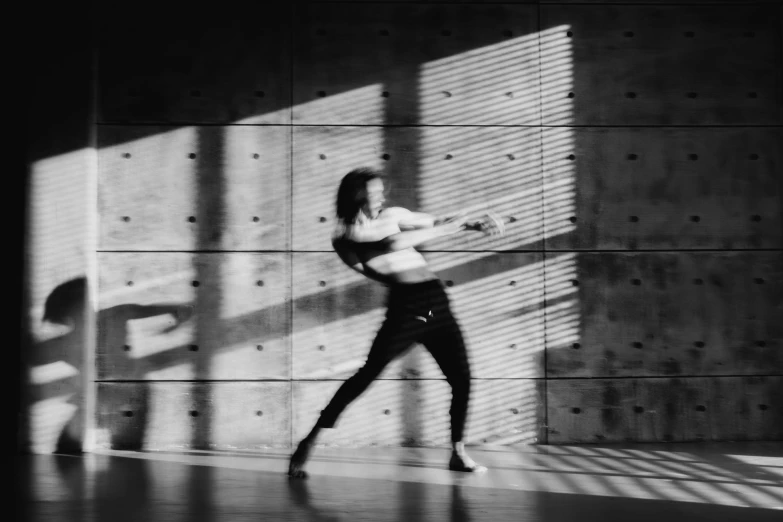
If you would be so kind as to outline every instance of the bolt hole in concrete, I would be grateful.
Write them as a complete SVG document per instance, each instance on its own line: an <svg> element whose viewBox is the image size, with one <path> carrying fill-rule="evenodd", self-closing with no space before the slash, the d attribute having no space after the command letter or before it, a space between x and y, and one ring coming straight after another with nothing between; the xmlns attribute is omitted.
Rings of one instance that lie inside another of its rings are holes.
<svg viewBox="0 0 783 522"><path fill-rule="evenodd" d="M256 283L256 285L260 287L264 286L264 281L262 280L258 280Z"/></svg>
<svg viewBox="0 0 783 522"><path fill-rule="evenodd" d="M196 222L196 218L193 216L189 216L187 220L191 223L195 223Z"/></svg>
<svg viewBox="0 0 783 522"><path fill-rule="evenodd" d="M123 156L123 158L127 159L131 158L131 154L129 153L125 153L121 156Z"/></svg>
<svg viewBox="0 0 783 522"><path fill-rule="evenodd" d="M190 345L189 348L190 351L198 351L198 349L199 349L197 345Z"/></svg>
<svg viewBox="0 0 783 522"><path fill-rule="evenodd" d="M691 31L687 31L689 32L685 32L684 35L686 37L691 38L695 37L695 33Z"/></svg>
<svg viewBox="0 0 783 522"><path fill-rule="evenodd" d="M638 155L634 153L630 153L629 155L628 153L627 159L631 161L635 161L638 157Z"/></svg>
<svg viewBox="0 0 783 522"><path fill-rule="evenodd" d="M703 284L703 280L699 278L695 278L693 281L694 284L697 285L701 285Z"/></svg>
<svg viewBox="0 0 783 522"><path fill-rule="evenodd" d="M188 156L189 159L195 159L197 155L194 153L189 153Z"/></svg>
<svg viewBox="0 0 783 522"><path fill-rule="evenodd" d="M629 38L634 36L634 32L630 31L626 31L624 34L624 36Z"/></svg>
<svg viewBox="0 0 783 522"><path fill-rule="evenodd" d="M199 412L194 410L191 410L189 413L191 417L195 417L199 416Z"/></svg>
<svg viewBox="0 0 783 522"><path fill-rule="evenodd" d="M705 343L701 341L696 341L695 343L694 341L694 346L696 346L698 348L703 348L705 345Z"/></svg>
<svg viewBox="0 0 783 522"><path fill-rule="evenodd" d="M569 220L571 223L575 223L577 222L577 218L575 217L570 217Z"/></svg>
<svg viewBox="0 0 783 522"><path fill-rule="evenodd" d="M261 344L257 345L256 349L258 350L256 351L263 351L264 348L263 345L259 345Z"/></svg>
<svg viewBox="0 0 783 522"><path fill-rule="evenodd" d="M261 98L265 97L265 93L266 92L258 90L260 91L255 91L255 96Z"/></svg>
<svg viewBox="0 0 783 522"><path fill-rule="evenodd" d="M200 286L200 282L198 281L192 281L191 285L194 287L198 287Z"/></svg>
<svg viewBox="0 0 783 522"><path fill-rule="evenodd" d="M454 281L448 280L447 280L445 284L446 284L447 287L452 287L454 283L452 282Z"/></svg>
<svg viewBox="0 0 783 522"><path fill-rule="evenodd" d="M575 96L576 95L572 92L569 92L567 96L569 97L567 98L574 98Z"/></svg>
<svg viewBox="0 0 783 522"><path fill-rule="evenodd" d="M252 221L256 223L260 222L260 218L256 216L255 215L252 219Z"/></svg>
<svg viewBox="0 0 783 522"><path fill-rule="evenodd" d="M319 157L319 159L324 160L328 157L324 154L320 154Z"/></svg>
<svg viewBox="0 0 783 522"><path fill-rule="evenodd" d="M390 95L391 94L387 91L383 91L382 93L382 97L388 98Z"/></svg>
<svg viewBox="0 0 783 522"><path fill-rule="evenodd" d="M124 351L129 351L131 350L131 346L127 345L124 345L123 348Z"/></svg>
<svg viewBox="0 0 783 522"><path fill-rule="evenodd" d="M693 222L700 222L700 216L696 215L692 216L690 216L690 220Z"/></svg>
<svg viewBox="0 0 783 522"><path fill-rule="evenodd" d="M319 222L324 223L327 221L327 218L323 217L319 217Z"/></svg>
<svg viewBox="0 0 783 522"><path fill-rule="evenodd" d="M706 407L702 405L697 405L695 409L698 411L702 412L706 411Z"/></svg>
<svg viewBox="0 0 783 522"><path fill-rule="evenodd" d="M259 410L260 411L256 411L256 415L260 417L261 416L263 415L263 412Z"/></svg>
<svg viewBox="0 0 783 522"><path fill-rule="evenodd" d="M386 415L390 415L391 411L389 409L385 409L384 411L383 409L383 413Z"/></svg>
<svg viewBox="0 0 783 522"><path fill-rule="evenodd" d="M572 346L573 349L580 349L581 346L580 343L573 343Z"/></svg>
<svg viewBox="0 0 783 522"><path fill-rule="evenodd" d="M324 97L326 96L326 92L324 91L318 91L317 94L319 97Z"/></svg>
<svg viewBox="0 0 783 522"><path fill-rule="evenodd" d="M128 216L123 216L122 219L125 222L130 222L131 218Z"/></svg>
<svg viewBox="0 0 783 522"><path fill-rule="evenodd" d="M632 285L638 286L641 285L641 280L639 279L632 279L631 281Z"/></svg>
<svg viewBox="0 0 783 522"><path fill-rule="evenodd" d="M631 99L636 98L636 93L632 92L627 92L626 95L626 97Z"/></svg>
<svg viewBox="0 0 783 522"><path fill-rule="evenodd" d="M643 347L643 343L639 342L633 342L632 346L637 349L641 349Z"/></svg>
<svg viewBox="0 0 783 522"><path fill-rule="evenodd" d="M383 29L379 31L379 34L382 36L389 36L390 34L388 30L384 29Z"/></svg>
<svg viewBox="0 0 783 522"><path fill-rule="evenodd" d="M256 153L255 153L252 155L253 159L259 159L260 155Z"/></svg>
<svg viewBox="0 0 783 522"><path fill-rule="evenodd" d="M123 415L126 417L133 417L134 413L131 411L123 411Z"/></svg>
<svg viewBox="0 0 783 522"><path fill-rule="evenodd" d="M764 347L766 346L766 342L764 341L756 341L756 343L755 343L757 347Z"/></svg>
<svg viewBox="0 0 783 522"><path fill-rule="evenodd" d="M323 345L319 345L318 348L321 351L325 351L326 347Z"/></svg>
<svg viewBox="0 0 783 522"><path fill-rule="evenodd" d="M324 281L319 281L319 283L318 283L320 287L325 287L327 283Z"/></svg>
<svg viewBox="0 0 783 522"><path fill-rule="evenodd" d="M382 157L382 159L388 161L390 159L390 155L388 154L383 154Z"/></svg>
<svg viewBox="0 0 783 522"><path fill-rule="evenodd" d="M754 282L759 285L764 284L765 280L762 278L756 278L755 277Z"/></svg>
<svg viewBox="0 0 783 522"><path fill-rule="evenodd" d="M629 220L634 223L639 222L639 218L636 216L630 216Z"/></svg>
<svg viewBox="0 0 783 522"><path fill-rule="evenodd" d="M579 408L572 408L572 413L577 414L579 414L581 411L581 409Z"/></svg>
<svg viewBox="0 0 783 522"><path fill-rule="evenodd" d="M129 287L134 285L134 282L133 281L129 281L125 284L128 286L129 286Z"/></svg>
<svg viewBox="0 0 783 522"><path fill-rule="evenodd" d="M635 406L634 409L635 413L642 413L644 410L644 408L639 406Z"/></svg>

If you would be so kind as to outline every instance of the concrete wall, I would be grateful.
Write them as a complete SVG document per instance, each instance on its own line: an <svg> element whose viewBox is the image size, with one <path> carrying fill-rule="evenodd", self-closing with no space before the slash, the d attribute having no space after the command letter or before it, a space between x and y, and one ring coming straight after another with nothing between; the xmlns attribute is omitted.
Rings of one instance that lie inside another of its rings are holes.
<svg viewBox="0 0 783 522"><path fill-rule="evenodd" d="M783 437L782 307L781 128L783 121L780 11L778 5L561 2L470 3L301 2L277 8L228 4L220 11L96 6L96 153L78 153L98 170L94 208L49 183L51 194L33 190L32 202L67 201L97 213L94 279L97 283L95 373L95 444L102 447L159 449L288 447L306 433L339 384L361 365L382 318L384 289L348 271L329 248L334 196L340 177L358 165L381 167L390 179L392 202L435 213L489 206L514 219L502 239L468 235L428 243L425 254L446 282L469 346L475 384L466 442L483 443L777 439ZM447 444L449 388L429 354L417 347L389 367L322 440L333 445ZM53 237L32 248L37 260L48 247L61 251ZM88 177L68 184L82 195L91 193ZM35 275L36 288L53 288L58 281ZM47 434L32 429L31 433L44 448ZM33 317L46 291L32 302Z"/></svg>

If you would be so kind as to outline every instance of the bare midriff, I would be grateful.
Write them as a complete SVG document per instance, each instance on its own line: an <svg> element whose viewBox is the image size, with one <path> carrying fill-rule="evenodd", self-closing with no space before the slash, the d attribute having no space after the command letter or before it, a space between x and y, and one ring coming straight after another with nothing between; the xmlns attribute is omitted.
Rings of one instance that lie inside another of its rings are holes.
<svg viewBox="0 0 783 522"><path fill-rule="evenodd" d="M395 284L410 284L437 279L436 275L431 271L422 255L413 248L402 249L373 255L371 259L362 260L366 270L376 273L389 282Z"/></svg>

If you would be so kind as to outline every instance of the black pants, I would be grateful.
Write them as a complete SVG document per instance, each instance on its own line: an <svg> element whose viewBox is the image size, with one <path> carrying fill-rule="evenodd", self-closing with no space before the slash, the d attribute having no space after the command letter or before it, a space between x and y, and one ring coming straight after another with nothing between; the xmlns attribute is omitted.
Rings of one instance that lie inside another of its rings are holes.
<svg viewBox="0 0 783 522"><path fill-rule="evenodd" d="M369 385L391 361L408 350L412 344L418 342L426 347L440 367L452 389L452 398L450 412L452 442L462 441L467 412L470 389L470 372L466 349L460 329L450 310L449 300L440 280L433 280L420 283L395 285L390 288L386 318L373 343L365 365L354 375L344 382L322 413L316 425L325 428L333 428L338 417L349 404L367 389Z"/></svg>

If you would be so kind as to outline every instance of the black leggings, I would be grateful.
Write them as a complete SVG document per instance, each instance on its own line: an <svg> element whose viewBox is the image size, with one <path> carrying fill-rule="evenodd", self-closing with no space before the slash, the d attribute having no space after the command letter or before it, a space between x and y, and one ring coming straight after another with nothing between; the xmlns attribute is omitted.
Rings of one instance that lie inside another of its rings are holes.
<svg viewBox="0 0 783 522"><path fill-rule="evenodd" d="M452 398L450 411L452 443L462 441L467 412L470 389L470 371L465 344L459 327L451 312L448 297L439 279L420 283L395 285L390 288L386 318L373 343L365 365L354 375L344 382L321 414L316 426L327 428L333 428L339 416L350 403L365 391L369 385L391 361L403 353L414 343L418 342L426 347L440 367L452 389Z"/></svg>

